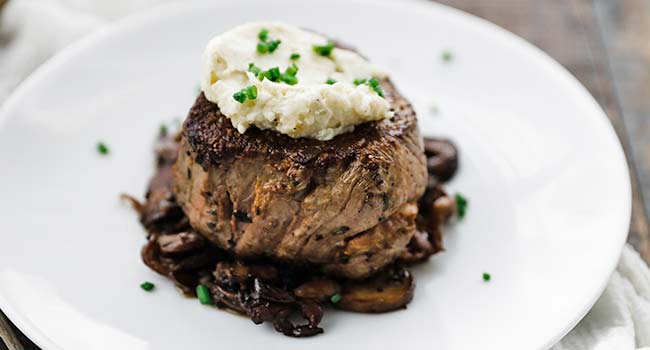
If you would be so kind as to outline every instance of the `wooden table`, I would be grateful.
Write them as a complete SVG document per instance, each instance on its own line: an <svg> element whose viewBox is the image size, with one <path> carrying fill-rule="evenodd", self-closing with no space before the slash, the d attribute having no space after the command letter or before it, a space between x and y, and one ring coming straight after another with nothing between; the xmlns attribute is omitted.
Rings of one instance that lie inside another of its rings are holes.
<svg viewBox="0 0 650 350"><path fill-rule="evenodd" d="M523 37L548 53L572 72L592 93L607 113L624 147L630 168L634 196L632 219L628 241L640 252L645 261L650 263L650 224L648 220L650 213L650 1L643 0L439 0L443 3L487 19ZM12 349L39 349L14 328L18 337L6 342L12 344ZM6 346L0 342L0 350L7 350ZM0 312L0 330L3 317Z"/></svg>

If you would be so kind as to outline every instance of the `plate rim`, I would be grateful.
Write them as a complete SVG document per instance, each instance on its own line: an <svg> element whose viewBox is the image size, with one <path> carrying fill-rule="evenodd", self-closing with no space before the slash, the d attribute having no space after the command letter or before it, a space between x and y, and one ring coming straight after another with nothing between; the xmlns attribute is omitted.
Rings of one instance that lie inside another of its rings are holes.
<svg viewBox="0 0 650 350"><path fill-rule="evenodd" d="M579 80L566 68L543 50L514 33L485 19L450 6L427 0L409 0L405 1L383 0L351 0L355 3L389 7L408 6L425 11L441 11L473 27L485 28L493 38L509 44L512 49L540 61L556 75L572 86L582 97L592 105L595 114L599 114L598 120L602 123L610 136L615 142L618 160L627 181L621 184L626 199L623 210L627 215L619 236L619 246L611 252L617 258L609 262L608 274L601 277L600 286L589 299L585 300L575 318L563 325L556 335L544 344L544 348L549 348L554 345L572 330L587 314L605 290L610 279L615 270L627 240L632 214L632 189L628 163L622 143L602 106ZM138 11L110 23L103 27L80 38L53 55L34 70L17 86L0 107L0 129L9 118L14 107L31 87L36 84L46 75L96 42L128 30L132 27L138 26L170 16L178 15L182 12L190 12L199 7L210 7L211 3L204 0L194 0L187 2L172 2L159 4L147 9ZM0 309L22 333L43 350L64 350L17 310L11 306L3 292L0 291Z"/></svg>

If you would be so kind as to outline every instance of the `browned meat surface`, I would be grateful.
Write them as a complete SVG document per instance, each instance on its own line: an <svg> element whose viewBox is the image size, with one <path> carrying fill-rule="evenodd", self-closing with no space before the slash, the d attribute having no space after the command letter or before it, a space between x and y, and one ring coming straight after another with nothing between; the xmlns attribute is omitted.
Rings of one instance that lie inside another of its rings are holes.
<svg viewBox="0 0 650 350"><path fill-rule="evenodd" d="M220 112L218 107L200 95L191 110L184 125L179 157L174 170L175 194L192 227L218 246L246 258L265 256L291 263L309 263L321 266L327 273L352 278L362 278L377 272L399 257L414 234L417 211L416 202L424 192L427 182L427 166L414 112L409 104L388 81L382 83L386 98L391 102L396 115L391 119L359 126L353 132L341 135L328 142L306 139L293 139L275 132L252 128L241 135Z"/></svg>
<svg viewBox="0 0 650 350"><path fill-rule="evenodd" d="M414 280L410 273L399 264L422 261L441 249L441 226L455 210L450 198L444 192L438 182L439 174L429 168L429 183L423 197L418 200L419 213L410 203L403 204L396 213L376 227L372 233L359 235L349 241L346 247L350 256L355 256L355 250L369 250L368 246L379 243L405 225L399 221L413 222L412 216L416 214L417 230L397 262L366 280L354 280L327 276L309 266L285 264L268 260L243 260L218 247L191 228L172 191L171 167L178 154L178 139L162 137L157 148L157 170L149 185L144 204L126 195L140 214L141 220L148 233L148 240L141 252L143 261L153 270L171 279L186 295L193 296L198 285L208 288L214 305L236 311L248 316L257 324L268 321L279 332L289 336L300 337L312 336L324 332L319 325L324 311L323 307L329 304L341 309L359 312L383 312L405 308L413 296ZM426 153L441 153L431 143ZM294 324L295 316L299 316L304 320L303 324Z"/></svg>

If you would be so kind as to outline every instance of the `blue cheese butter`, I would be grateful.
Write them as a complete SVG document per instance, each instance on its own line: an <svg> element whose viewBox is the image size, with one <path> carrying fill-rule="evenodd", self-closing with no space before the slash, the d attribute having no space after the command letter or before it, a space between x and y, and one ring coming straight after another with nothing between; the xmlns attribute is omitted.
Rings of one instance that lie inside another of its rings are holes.
<svg viewBox="0 0 650 350"><path fill-rule="evenodd" d="M311 138L324 141L329 140L340 134L352 131L356 125L371 121L377 121L392 116L390 103L386 100L375 81L388 78L387 73L355 52L339 48L333 48L326 37L282 22L256 22L239 26L213 38L205 50L202 82L201 87L207 99L216 104L237 130L243 134L251 125L261 129L270 129L294 138Z"/></svg>

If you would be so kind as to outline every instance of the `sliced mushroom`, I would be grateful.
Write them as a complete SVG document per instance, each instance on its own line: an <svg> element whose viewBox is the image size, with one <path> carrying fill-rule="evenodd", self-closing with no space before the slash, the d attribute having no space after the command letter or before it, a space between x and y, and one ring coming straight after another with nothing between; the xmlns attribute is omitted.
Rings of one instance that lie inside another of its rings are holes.
<svg viewBox="0 0 650 350"><path fill-rule="evenodd" d="M161 262L160 257L160 251L159 246L156 241L158 236L152 234L147 243L143 247L141 251L141 257L144 263L153 270L163 275L168 275L170 269Z"/></svg>
<svg viewBox="0 0 650 350"><path fill-rule="evenodd" d="M427 232L416 230L405 250L401 253L400 260L405 263L412 264L426 260L438 251L438 246L434 244L430 241L430 234ZM441 241L437 243L441 245Z"/></svg>
<svg viewBox="0 0 650 350"><path fill-rule="evenodd" d="M263 322L271 322L276 330L288 336L297 337L304 337L311 336L322 333L323 329L318 326L322 318L323 311L320 305L314 301L308 300L302 300L298 301L288 292L280 288L268 285L256 278L253 283L253 290L240 291L246 301L244 305L247 309L246 312L255 324L259 324ZM296 325L289 319L298 313L305 319L308 324Z"/></svg>
<svg viewBox="0 0 650 350"><path fill-rule="evenodd" d="M258 278L255 278L253 285L253 292L257 294L261 298L278 303L289 304L294 303L295 299L291 293L283 289L278 287L272 286L262 281Z"/></svg>
<svg viewBox="0 0 650 350"><path fill-rule="evenodd" d="M172 233L170 229L175 228L179 222L188 222L186 217L182 209L176 202L176 198L172 191L172 173L171 166L160 168L151 180L144 205L141 209L141 222L149 232Z"/></svg>
<svg viewBox="0 0 650 350"><path fill-rule="evenodd" d="M425 155L427 156L427 166L429 173L437 178L440 182L445 182L453 177L458 167L458 153L454 144L450 141L446 139L432 138L424 138Z"/></svg>
<svg viewBox="0 0 650 350"><path fill-rule="evenodd" d="M279 277L279 272L277 268L273 266L269 265L263 265L252 264L248 265L247 264L245 269L238 269L236 273L240 275L245 272L249 278L252 277L258 278L264 281L270 282L273 281L277 281ZM240 262L237 263L241 264Z"/></svg>
<svg viewBox="0 0 650 350"><path fill-rule="evenodd" d="M301 308L301 315L310 323L303 325L294 325L289 319L295 311L289 308L281 308L274 316L273 323L275 330L288 336L297 337L308 337L323 333L323 329L317 326L317 322L320 322L322 315L321 307L314 303L309 309ZM318 320L314 324L312 320ZM311 313L317 311L316 315Z"/></svg>
<svg viewBox="0 0 650 350"><path fill-rule="evenodd" d="M162 235L158 237L157 241L160 247L161 254L177 254L195 251L203 247L206 243L204 238L195 232L181 232L181 233L169 235Z"/></svg>
<svg viewBox="0 0 650 350"><path fill-rule="evenodd" d="M220 260L224 258L224 254L213 249L205 249L185 257L181 258L170 257L166 256L162 258L162 261L167 264L169 269L172 271L182 271L203 269L210 268L216 264Z"/></svg>
<svg viewBox="0 0 650 350"><path fill-rule="evenodd" d="M319 301L326 301L333 295L341 292L341 287L338 283L334 281L329 279L319 278L320 279L315 279L302 284L293 291L296 296L301 298L314 300Z"/></svg>
<svg viewBox="0 0 650 350"><path fill-rule="evenodd" d="M443 223L450 219L452 215L456 212L456 205L453 199L448 195L445 192L442 196L434 200L433 205L433 209L436 216L439 222Z"/></svg>
<svg viewBox="0 0 650 350"><path fill-rule="evenodd" d="M120 199L127 201L136 212L141 215L144 209L144 204L138 200L138 199L133 196L126 194L120 194Z"/></svg>
<svg viewBox="0 0 650 350"><path fill-rule="evenodd" d="M343 289L340 301L335 305L339 308L356 312L373 313L385 312L403 308L409 303L413 296L414 285L414 281L410 272L404 268L397 267L388 270L369 280L362 282L349 282L343 285Z"/></svg>

